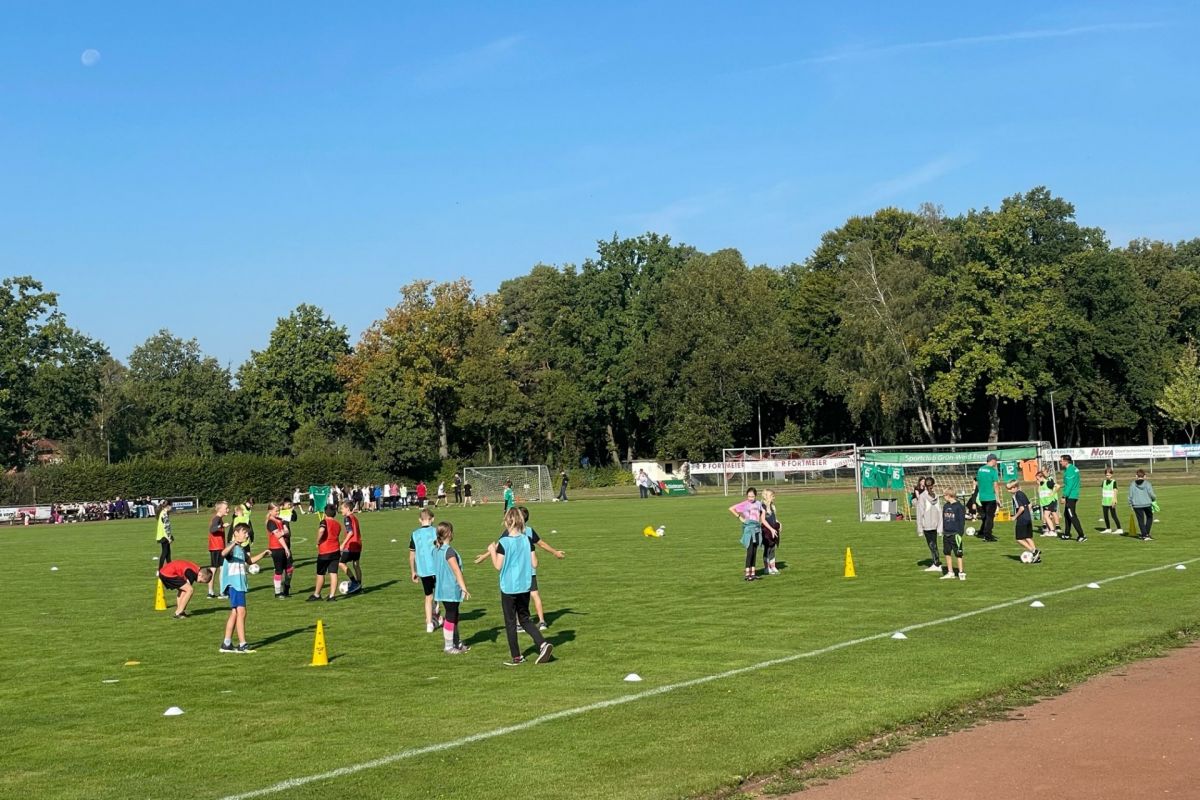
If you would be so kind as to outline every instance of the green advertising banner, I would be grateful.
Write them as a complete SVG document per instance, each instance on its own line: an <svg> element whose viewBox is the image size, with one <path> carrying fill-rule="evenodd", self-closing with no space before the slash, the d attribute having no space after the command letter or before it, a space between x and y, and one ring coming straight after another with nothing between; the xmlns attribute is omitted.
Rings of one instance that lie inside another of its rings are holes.
<svg viewBox="0 0 1200 800"><path fill-rule="evenodd" d="M1017 461L1038 458L1038 449L1033 446L1016 448L1000 448L992 450L961 451L955 452L903 451L868 451L862 454L864 461L882 465L932 465L939 464L978 463L982 464L990 453L994 453L1003 461Z"/></svg>

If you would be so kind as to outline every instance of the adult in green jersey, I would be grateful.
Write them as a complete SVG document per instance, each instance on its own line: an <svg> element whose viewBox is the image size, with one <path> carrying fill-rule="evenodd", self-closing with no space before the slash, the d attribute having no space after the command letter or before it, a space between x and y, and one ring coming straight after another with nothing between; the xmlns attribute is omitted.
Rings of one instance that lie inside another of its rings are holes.
<svg viewBox="0 0 1200 800"><path fill-rule="evenodd" d="M978 536L981 540L993 542L997 540L993 532L996 511L998 506L999 486L1000 477L997 467L999 460L997 454L989 453L986 459L986 463L979 468L976 476L978 487L977 499L981 510L982 522Z"/></svg>
<svg viewBox="0 0 1200 800"><path fill-rule="evenodd" d="M1060 464L1063 470L1064 526L1059 538L1070 539L1073 527L1077 532L1076 541L1083 542L1087 540L1078 516L1077 505L1080 495L1080 489L1081 479L1079 469L1074 465L1072 456L1063 453L1060 457Z"/></svg>

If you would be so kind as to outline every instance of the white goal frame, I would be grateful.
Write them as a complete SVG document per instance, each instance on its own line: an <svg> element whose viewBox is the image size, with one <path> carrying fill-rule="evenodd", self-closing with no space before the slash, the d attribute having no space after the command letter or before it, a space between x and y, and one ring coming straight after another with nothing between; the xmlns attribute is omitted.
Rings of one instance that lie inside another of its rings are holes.
<svg viewBox="0 0 1200 800"><path fill-rule="evenodd" d="M857 474L857 445L850 443L804 444L764 447L724 448L719 466L724 494L728 497L732 478L736 486L740 481L740 493L745 493L751 476L758 476L757 483L768 487L820 485L850 485ZM694 475L698 466L706 470L714 465L690 465Z"/></svg>
<svg viewBox="0 0 1200 800"><path fill-rule="evenodd" d="M554 495L548 466L541 464L526 465L481 466L465 467L463 471L464 482L472 484L472 497L477 502L500 502L503 495L503 484L508 480L513 481L513 489L518 502L549 502Z"/></svg>

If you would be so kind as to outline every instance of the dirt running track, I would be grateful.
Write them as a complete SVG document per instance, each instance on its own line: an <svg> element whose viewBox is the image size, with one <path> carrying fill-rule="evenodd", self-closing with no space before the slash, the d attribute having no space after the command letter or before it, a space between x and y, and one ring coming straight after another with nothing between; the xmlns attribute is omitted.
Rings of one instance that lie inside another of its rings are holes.
<svg viewBox="0 0 1200 800"><path fill-rule="evenodd" d="M791 800L1130 800L1145 798L1200 798L1200 645L1193 644L1162 658L1139 662L1097 678L1065 694L1013 712L1009 719L921 742L899 755L866 765L849 776L787 797Z"/></svg>

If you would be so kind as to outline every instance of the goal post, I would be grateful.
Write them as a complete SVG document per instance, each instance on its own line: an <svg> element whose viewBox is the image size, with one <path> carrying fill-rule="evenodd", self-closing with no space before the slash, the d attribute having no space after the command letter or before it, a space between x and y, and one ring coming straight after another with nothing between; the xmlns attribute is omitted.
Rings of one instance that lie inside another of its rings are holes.
<svg viewBox="0 0 1200 800"><path fill-rule="evenodd" d="M463 471L464 481L472 486L472 497L479 502L499 502L503 496L505 485L510 480L518 502L538 502L549 501L554 497L548 466L540 465L518 465L466 467Z"/></svg>
<svg viewBox="0 0 1200 800"><path fill-rule="evenodd" d="M977 472L992 452L998 457L1001 484L1015 478L1028 486L1027 494L1035 498L1034 476L1039 469L1056 474L1056 465L1051 445L1043 440L992 443L973 443L946 445L881 446L859 447L857 479L860 521L881 521L895 518L898 514L909 515L909 496L920 477L935 478L938 494L948 488L953 489L964 506L974 491Z"/></svg>
<svg viewBox="0 0 1200 800"><path fill-rule="evenodd" d="M854 486L856 471L856 445L849 443L836 444L810 444L764 447L724 448L721 462L690 464L691 474L719 474L725 495L729 495L731 490L742 495L750 485L773 488L815 486Z"/></svg>

